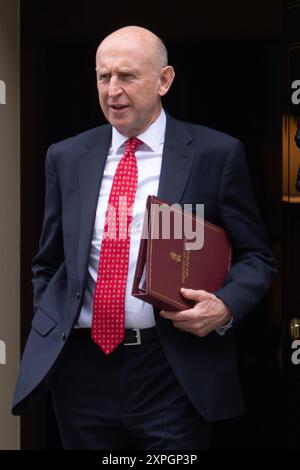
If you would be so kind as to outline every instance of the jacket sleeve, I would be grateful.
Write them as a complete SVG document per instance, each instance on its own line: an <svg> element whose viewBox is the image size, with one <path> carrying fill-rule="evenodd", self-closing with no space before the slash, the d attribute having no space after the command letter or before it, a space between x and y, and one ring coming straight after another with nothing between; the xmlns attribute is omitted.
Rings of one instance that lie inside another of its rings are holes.
<svg viewBox="0 0 300 470"><path fill-rule="evenodd" d="M33 299L34 311L36 311L43 295L50 281L64 260L64 256L62 232L61 205L61 195L58 177L53 156L53 146L50 146L47 153L45 167L46 181L45 204L44 217L38 252L34 258L32 263L33 279Z"/></svg>
<svg viewBox="0 0 300 470"><path fill-rule="evenodd" d="M254 199L244 151L241 142L237 141L226 161L223 171L219 193L219 206L221 222L228 234L233 248L233 265L226 279L224 286L215 293L231 310L233 317L233 327L237 325L243 317L259 303L266 293L276 272L276 264L271 253L266 232Z"/></svg>

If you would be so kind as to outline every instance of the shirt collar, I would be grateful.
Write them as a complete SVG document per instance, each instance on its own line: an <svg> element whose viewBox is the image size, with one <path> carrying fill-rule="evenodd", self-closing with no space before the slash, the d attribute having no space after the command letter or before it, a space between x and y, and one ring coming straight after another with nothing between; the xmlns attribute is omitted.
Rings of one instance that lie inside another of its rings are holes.
<svg viewBox="0 0 300 470"><path fill-rule="evenodd" d="M160 114L156 121L149 126L145 131L137 136L145 145L141 146L140 150L147 146L149 148L154 152L158 152L160 146L164 141L165 132L166 124L166 115L163 109L162 109ZM125 136L119 133L117 129L114 126L112 129L112 140L111 149L114 154L120 153L120 149L124 144L128 137Z"/></svg>

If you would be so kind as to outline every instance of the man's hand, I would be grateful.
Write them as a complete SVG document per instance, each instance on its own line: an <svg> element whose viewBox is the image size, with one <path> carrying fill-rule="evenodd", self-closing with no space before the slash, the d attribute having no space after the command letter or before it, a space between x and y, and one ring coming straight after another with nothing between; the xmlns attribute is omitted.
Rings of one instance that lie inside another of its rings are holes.
<svg viewBox="0 0 300 470"><path fill-rule="evenodd" d="M206 335L212 331L227 324L231 318L231 313L228 307L224 304L222 300L215 296L215 295L203 290L186 289L182 288L181 293L186 299L190 299L196 302L193 308L181 311L161 311L160 315L166 319L170 319L175 327L183 331L188 332L201 337Z"/></svg>

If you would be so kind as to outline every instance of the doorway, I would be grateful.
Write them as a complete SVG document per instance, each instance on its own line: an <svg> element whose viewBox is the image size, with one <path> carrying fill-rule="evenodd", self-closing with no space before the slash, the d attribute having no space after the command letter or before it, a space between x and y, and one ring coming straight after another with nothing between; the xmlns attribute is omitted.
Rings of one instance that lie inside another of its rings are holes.
<svg viewBox="0 0 300 470"><path fill-rule="evenodd" d="M22 82L21 97L22 247L22 340L23 346L28 333L32 316L31 261L37 249L43 214L44 188L44 158L49 144L105 122L98 106L94 68L94 56L97 45L106 34L123 25L136 24L151 29L163 39L169 51L169 61L175 67L176 78L173 86L165 101L165 108L175 117L218 129L241 139L245 146L255 196L269 235L273 251L280 265L282 254L281 160L281 124L283 79L282 0L254 1L245 4L234 0L201 5L195 1L185 1L185 11L177 11L173 3L151 2L151 9L142 11L138 2L131 2L130 6L120 4L116 18L116 5L104 8L96 1L83 2L26 0L21 3L21 72ZM247 416L215 426L212 449L277 449L285 444L282 429L282 379L278 357L280 343L282 315L281 298L282 282L279 275L269 294L242 326L238 334L238 341L241 377L248 411ZM44 401L34 410L22 418L22 449L57 449L61 445L49 397L45 397Z"/></svg>

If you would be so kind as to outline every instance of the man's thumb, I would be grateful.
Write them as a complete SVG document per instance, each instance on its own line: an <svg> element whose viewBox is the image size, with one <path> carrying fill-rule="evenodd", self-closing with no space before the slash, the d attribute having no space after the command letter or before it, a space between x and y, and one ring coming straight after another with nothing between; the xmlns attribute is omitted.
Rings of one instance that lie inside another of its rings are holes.
<svg viewBox="0 0 300 470"><path fill-rule="evenodd" d="M209 297L210 295L209 293L203 290L198 290L183 288L181 288L180 291L183 296L188 299L198 301L198 302L205 299Z"/></svg>

